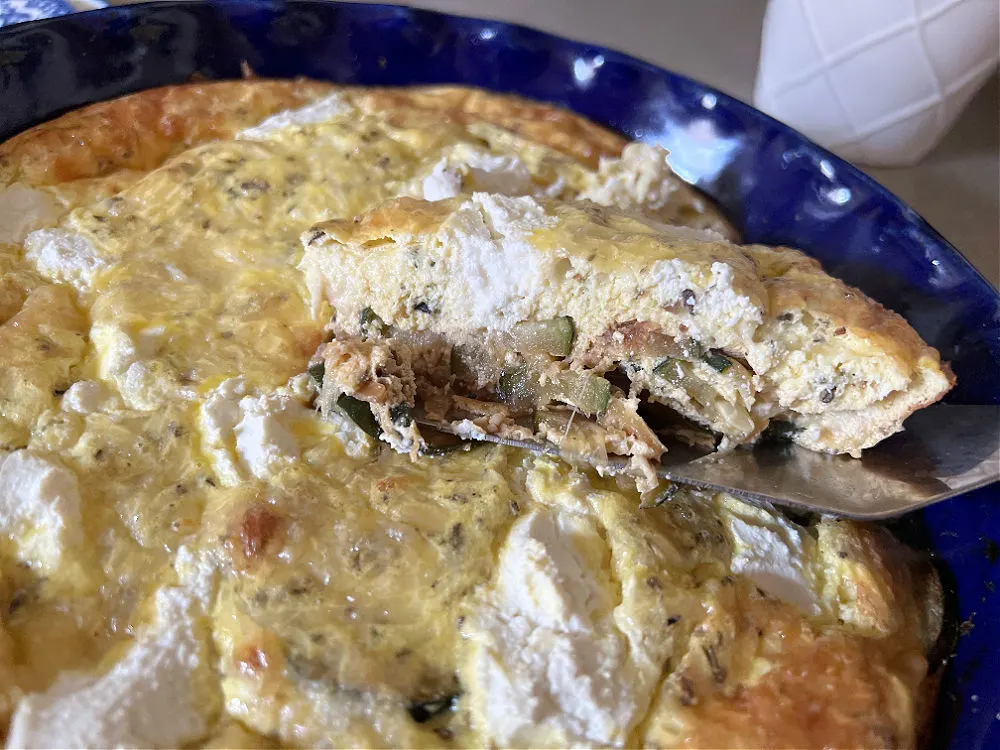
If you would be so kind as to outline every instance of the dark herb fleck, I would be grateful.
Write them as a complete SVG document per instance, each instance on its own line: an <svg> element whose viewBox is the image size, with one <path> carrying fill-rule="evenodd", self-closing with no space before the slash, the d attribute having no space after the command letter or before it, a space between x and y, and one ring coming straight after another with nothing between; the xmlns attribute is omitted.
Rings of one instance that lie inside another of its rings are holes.
<svg viewBox="0 0 1000 750"><path fill-rule="evenodd" d="M270 188L269 182L260 178L256 178L240 183L240 188L244 196L252 198L257 197L267 192Z"/></svg>
<svg viewBox="0 0 1000 750"><path fill-rule="evenodd" d="M777 320L783 322L788 322L794 320L795 315L791 312L784 312L777 317Z"/></svg>
<svg viewBox="0 0 1000 750"><path fill-rule="evenodd" d="M462 523L455 523L452 527L449 533L448 542L452 549L457 550L461 549L464 543L464 532Z"/></svg>
<svg viewBox="0 0 1000 750"><path fill-rule="evenodd" d="M27 592L20 590L15 592L10 601L8 607L8 613L12 614L26 603L28 599Z"/></svg>
<svg viewBox="0 0 1000 750"><path fill-rule="evenodd" d="M312 245L322 237L324 236L325 232L321 230L313 230L306 244L308 245Z"/></svg>
<svg viewBox="0 0 1000 750"><path fill-rule="evenodd" d="M666 623L669 626L673 626L681 620L681 616L677 615L672 615L667 618Z"/></svg>
<svg viewBox="0 0 1000 750"><path fill-rule="evenodd" d="M418 723L425 723L442 714L454 710L459 696L454 694L425 701L413 702L408 705L407 710L414 721Z"/></svg>
<svg viewBox="0 0 1000 750"><path fill-rule="evenodd" d="M704 646L702 648L710 667L714 681L718 683L725 682L727 675L727 671L725 667L720 664L719 660L714 648L710 646Z"/></svg>
<svg viewBox="0 0 1000 750"><path fill-rule="evenodd" d="M646 583L651 589L658 590L662 589L662 584L660 580L655 576L650 576L646 578Z"/></svg>
<svg viewBox="0 0 1000 750"><path fill-rule="evenodd" d="M426 302L420 301L413 306L413 310L427 314L432 314L433 312L430 306Z"/></svg>
<svg viewBox="0 0 1000 750"><path fill-rule="evenodd" d="M819 398L822 403L828 403L832 402L835 396L836 390L836 386L830 386L822 391Z"/></svg>
<svg viewBox="0 0 1000 750"><path fill-rule="evenodd" d="M387 336L389 332L388 327L381 318L370 307L366 307L360 312L359 323L362 335L366 337L375 335L383 337Z"/></svg>
<svg viewBox="0 0 1000 750"><path fill-rule="evenodd" d="M692 680L685 675L681 675L678 681L678 686L680 691L680 695L679 699L681 704L685 706L690 706L694 704L697 699Z"/></svg>
<svg viewBox="0 0 1000 750"><path fill-rule="evenodd" d="M694 310L696 301L696 296L691 289L686 289L682 291L682 300L684 305L690 313L694 314Z"/></svg>

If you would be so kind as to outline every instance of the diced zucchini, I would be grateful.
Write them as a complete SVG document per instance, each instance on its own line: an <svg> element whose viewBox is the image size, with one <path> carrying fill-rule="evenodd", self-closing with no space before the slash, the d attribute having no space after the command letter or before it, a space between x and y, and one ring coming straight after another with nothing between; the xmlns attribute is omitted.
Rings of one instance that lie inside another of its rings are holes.
<svg viewBox="0 0 1000 750"><path fill-rule="evenodd" d="M679 342L682 351L688 360L695 361L703 359L706 353L705 347L698 341L694 339L686 339Z"/></svg>
<svg viewBox="0 0 1000 750"><path fill-rule="evenodd" d="M666 358L654 367L653 372L656 375L665 379L669 382L679 385L685 376L683 370L679 361L673 358Z"/></svg>
<svg viewBox="0 0 1000 750"><path fill-rule="evenodd" d="M602 377L586 372L563 372L553 379L543 384L537 372L529 367L522 365L505 369L497 385L497 395L501 401L516 408L540 408L555 400L574 406L589 416L603 412L609 405L611 394L611 384Z"/></svg>
<svg viewBox="0 0 1000 750"><path fill-rule="evenodd" d="M684 390L693 399L704 406L708 406L716 401L717 395L713 388L703 381L690 373L691 363L684 360L672 359L666 359L653 368L653 373L670 383Z"/></svg>
<svg viewBox="0 0 1000 750"><path fill-rule="evenodd" d="M311 365L307 368L307 372L317 389L322 387L325 375L325 363L321 361Z"/></svg>
<svg viewBox="0 0 1000 750"><path fill-rule="evenodd" d="M370 307L365 307L360 314L360 327L362 336L366 337L373 336L377 336L384 337L388 335L389 331L388 327L384 322Z"/></svg>
<svg viewBox="0 0 1000 750"><path fill-rule="evenodd" d="M527 321L517 324L512 331L515 349L520 352L535 353L545 353L559 357L565 357L571 353L575 334L575 327L573 319L568 316L561 316L553 319L538 321Z"/></svg>
<svg viewBox="0 0 1000 750"><path fill-rule="evenodd" d="M732 362L729 358L722 354L714 352L709 352L702 360L719 373L725 372L728 368L732 366Z"/></svg>
<svg viewBox="0 0 1000 750"><path fill-rule="evenodd" d="M545 389L552 400L564 401L574 406L589 416L600 413L607 409L611 396L611 383L604 378L590 373L582 373L568 372L560 375L556 382L548 385Z"/></svg>
<svg viewBox="0 0 1000 750"><path fill-rule="evenodd" d="M360 428L370 436L377 438L381 436L381 429L374 416L368 403L355 398L346 394L341 394L337 400L337 406Z"/></svg>
<svg viewBox="0 0 1000 750"><path fill-rule="evenodd" d="M524 365L505 368L502 372L496 387L497 395L500 401L516 408L529 407L537 405L540 395L538 375L530 368Z"/></svg>

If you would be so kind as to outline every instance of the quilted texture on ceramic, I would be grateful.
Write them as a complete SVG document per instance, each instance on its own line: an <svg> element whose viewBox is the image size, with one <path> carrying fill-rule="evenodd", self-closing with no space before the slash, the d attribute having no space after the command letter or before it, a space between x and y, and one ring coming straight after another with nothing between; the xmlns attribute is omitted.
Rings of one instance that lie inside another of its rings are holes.
<svg viewBox="0 0 1000 750"><path fill-rule="evenodd" d="M938 142L996 66L1000 55L1000 3L992 0L770 0L765 20L760 64L754 97L755 105L847 158L865 164L905 164L917 162Z"/></svg>

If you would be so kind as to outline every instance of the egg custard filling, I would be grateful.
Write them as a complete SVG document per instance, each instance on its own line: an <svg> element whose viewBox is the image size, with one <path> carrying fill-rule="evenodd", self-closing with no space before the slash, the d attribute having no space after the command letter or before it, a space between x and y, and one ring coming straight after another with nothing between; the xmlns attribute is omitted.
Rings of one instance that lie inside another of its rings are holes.
<svg viewBox="0 0 1000 750"><path fill-rule="evenodd" d="M634 143L553 106L466 88L364 89L313 82L252 80L158 88L68 113L0 144L0 729L9 747L916 747L933 713L943 595L930 561L878 525L828 518L793 518L719 494L682 489L643 498L638 490L663 447L654 427L673 414L693 422L724 447L750 442L769 424L784 420L801 445L851 453L877 441L951 382L945 366L908 326L795 251L734 244L735 234L713 207L672 174L662 148ZM462 434L541 437L586 460L569 462L503 446L448 442L423 425L431 420ZM634 478L595 471L619 459L633 468Z"/></svg>

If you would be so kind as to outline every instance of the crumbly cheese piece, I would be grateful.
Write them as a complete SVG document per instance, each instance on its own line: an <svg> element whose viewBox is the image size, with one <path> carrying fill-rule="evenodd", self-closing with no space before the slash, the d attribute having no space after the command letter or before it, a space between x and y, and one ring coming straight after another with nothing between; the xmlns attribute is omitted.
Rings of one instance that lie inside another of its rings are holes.
<svg viewBox="0 0 1000 750"><path fill-rule="evenodd" d="M19 244L34 230L55 224L63 212L56 199L48 192L15 183L5 188L0 188L0 243Z"/></svg>
<svg viewBox="0 0 1000 750"><path fill-rule="evenodd" d="M638 706L627 643L610 618L614 595L597 580L594 570L577 548L574 538L598 535L592 524L539 508L515 523L501 552L495 608L485 609L469 633L474 642L470 694L473 716L492 741L501 745L536 746L623 745Z"/></svg>
<svg viewBox="0 0 1000 750"><path fill-rule="evenodd" d="M731 566L733 573L746 575L767 594L797 606L806 614L815 615L820 613L820 585L811 563L817 558L815 541L796 526L787 521L782 515L742 503L728 496L719 495L719 502L726 512L722 513L733 547Z"/></svg>
<svg viewBox="0 0 1000 750"><path fill-rule="evenodd" d="M234 486L248 476L266 479L299 457L300 447L295 432L296 422L313 419L313 415L295 395L295 388L249 396L243 378L233 378L225 381L211 391L200 406L198 423L202 436L203 448L210 456L217 474L225 485ZM300 393L300 398L309 396Z"/></svg>
<svg viewBox="0 0 1000 750"><path fill-rule="evenodd" d="M75 232L62 229L39 229L28 235L25 241L26 257L40 273L50 279L70 284L79 290L89 290L98 274L107 267L107 262L101 258L96 247L88 238Z"/></svg>
<svg viewBox="0 0 1000 750"><path fill-rule="evenodd" d="M282 111L268 117L258 124L240 131L236 137L242 140L266 140L277 132L286 128L326 122L355 109L341 93L335 92L328 96L299 108Z"/></svg>
<svg viewBox="0 0 1000 750"><path fill-rule="evenodd" d="M15 543L19 559L39 567L50 576L57 572L65 555L82 540L80 504L80 496L76 476L54 459L24 449L15 451L0 459L0 529Z"/></svg>
<svg viewBox="0 0 1000 750"><path fill-rule="evenodd" d="M602 157L597 172L588 173L580 198L591 200L600 205L644 212L666 223L696 227L710 233L719 239L734 238L732 230L707 210L708 200L694 191L673 172L668 163L669 152L662 147L641 143L629 143L623 150L621 156L616 158Z"/></svg>
<svg viewBox="0 0 1000 750"><path fill-rule="evenodd" d="M262 396L255 398L245 398L240 401L241 419L234 429L237 453L254 477L265 478L298 456L299 446L289 424L292 419L303 416L304 411L300 405L288 399L277 396Z"/></svg>
<svg viewBox="0 0 1000 750"><path fill-rule="evenodd" d="M207 686L209 671L205 641L193 618L197 610L191 596L179 588L165 588L156 593L156 620L140 633L124 657L100 676L77 673L64 673L48 691L23 698L14 716L8 738L8 747L28 748L74 747L83 748L132 747L176 747L195 741L207 733L216 705Z"/></svg>
<svg viewBox="0 0 1000 750"><path fill-rule="evenodd" d="M518 156L511 154L497 154L466 144L457 144L433 168L422 184L422 192L425 200L434 201L456 197L461 193L482 192L497 193L510 196L530 194L537 190L528 167Z"/></svg>
<svg viewBox="0 0 1000 750"><path fill-rule="evenodd" d="M98 411L107 399L108 395L103 384L97 381L88 380L74 382L63 396L61 403L63 410L83 415Z"/></svg>

